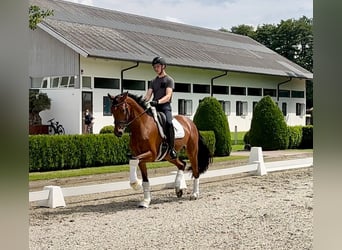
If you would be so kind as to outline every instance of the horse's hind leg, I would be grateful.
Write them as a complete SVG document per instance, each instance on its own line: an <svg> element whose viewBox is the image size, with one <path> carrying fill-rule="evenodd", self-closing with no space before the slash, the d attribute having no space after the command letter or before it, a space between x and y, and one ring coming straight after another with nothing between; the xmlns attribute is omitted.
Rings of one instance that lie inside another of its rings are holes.
<svg viewBox="0 0 342 250"><path fill-rule="evenodd" d="M168 161L174 164L178 167L178 169L175 180L175 191L178 198L182 197L183 193L183 189L184 191L187 187L184 176L184 172L186 164L186 162L182 160L178 159L173 159Z"/></svg>

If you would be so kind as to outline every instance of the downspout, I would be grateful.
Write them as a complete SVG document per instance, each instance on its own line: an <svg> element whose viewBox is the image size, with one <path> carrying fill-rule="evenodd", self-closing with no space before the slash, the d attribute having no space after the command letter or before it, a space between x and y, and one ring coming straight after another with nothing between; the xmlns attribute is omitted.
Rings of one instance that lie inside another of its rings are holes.
<svg viewBox="0 0 342 250"><path fill-rule="evenodd" d="M213 83L215 79L222 77L226 75L227 75L228 72L226 70L223 74L216 76L212 78L211 79L211 83L210 92L212 98L213 96Z"/></svg>
<svg viewBox="0 0 342 250"><path fill-rule="evenodd" d="M121 77L120 81L121 85L121 93L123 93L123 73L128 70L135 68L139 66L139 62L136 62L136 65L126 68L121 70Z"/></svg>
<svg viewBox="0 0 342 250"><path fill-rule="evenodd" d="M292 80L292 77L288 78L290 79L284 81L277 84L277 101L279 101L279 94L280 88L279 90L280 85L284 84Z"/></svg>

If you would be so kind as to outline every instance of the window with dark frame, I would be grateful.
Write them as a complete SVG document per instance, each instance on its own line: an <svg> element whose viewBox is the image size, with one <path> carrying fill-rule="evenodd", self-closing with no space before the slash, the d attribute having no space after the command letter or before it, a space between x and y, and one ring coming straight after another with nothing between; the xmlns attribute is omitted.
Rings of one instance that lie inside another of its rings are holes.
<svg viewBox="0 0 342 250"><path fill-rule="evenodd" d="M138 80L124 79L123 82L123 89L128 90L145 90L145 81L143 80Z"/></svg>
<svg viewBox="0 0 342 250"><path fill-rule="evenodd" d="M236 101L236 116L243 116L247 115L248 109L247 110L248 106L247 107L248 103L246 102L240 101Z"/></svg>
<svg viewBox="0 0 342 250"><path fill-rule="evenodd" d="M94 77L94 88L98 88L113 89L119 89L120 87L120 80L115 78L110 78Z"/></svg>
<svg viewBox="0 0 342 250"><path fill-rule="evenodd" d="M112 103L111 99L107 96L103 96L103 116L112 116L111 111L111 107Z"/></svg>
<svg viewBox="0 0 342 250"><path fill-rule="evenodd" d="M229 86L224 86L216 85L211 86L213 87L213 93L216 94L227 94L228 96L229 92Z"/></svg>
<svg viewBox="0 0 342 250"><path fill-rule="evenodd" d="M210 93L210 85L198 84L193 84L193 93Z"/></svg>
<svg viewBox="0 0 342 250"><path fill-rule="evenodd" d="M220 103L223 110L226 115L229 116L231 112L230 101L227 101L219 100L219 104Z"/></svg>
<svg viewBox="0 0 342 250"><path fill-rule="evenodd" d="M186 115L191 116L192 114L192 100L178 99L178 114L182 115Z"/></svg>
<svg viewBox="0 0 342 250"><path fill-rule="evenodd" d="M264 88L263 91L263 96L268 96L275 97L277 96L277 92L276 89L272 89Z"/></svg>
<svg viewBox="0 0 342 250"><path fill-rule="evenodd" d="M254 88L248 87L247 90L247 95L250 96L262 96L262 89L260 88Z"/></svg>
<svg viewBox="0 0 342 250"><path fill-rule="evenodd" d="M282 104L282 112L285 117L287 114L287 104L288 103L284 102Z"/></svg>
<svg viewBox="0 0 342 250"><path fill-rule="evenodd" d="M279 90L279 97L283 97L287 98L288 97L289 99L290 95L290 90Z"/></svg>
<svg viewBox="0 0 342 250"><path fill-rule="evenodd" d="M231 95L244 95L245 97L246 93L246 87L241 87L231 86Z"/></svg>
<svg viewBox="0 0 342 250"><path fill-rule="evenodd" d="M187 83L175 83L175 88L173 92L180 92L191 93L191 84Z"/></svg>
<svg viewBox="0 0 342 250"><path fill-rule="evenodd" d="M304 98L304 91L300 91L292 90L291 93L291 97L294 98Z"/></svg>

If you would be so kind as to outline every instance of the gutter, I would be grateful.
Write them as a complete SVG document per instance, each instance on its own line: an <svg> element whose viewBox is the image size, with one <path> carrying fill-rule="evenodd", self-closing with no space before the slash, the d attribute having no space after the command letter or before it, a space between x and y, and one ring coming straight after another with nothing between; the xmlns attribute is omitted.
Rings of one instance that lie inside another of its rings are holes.
<svg viewBox="0 0 342 250"><path fill-rule="evenodd" d="M284 84L291 81L292 79L292 77L288 77L290 78L286 80L277 84L277 101L279 101L279 92L280 88L279 90L280 85Z"/></svg>
<svg viewBox="0 0 342 250"><path fill-rule="evenodd" d="M121 93L123 93L123 73L128 70L135 68L139 66L139 62L136 62L136 65L126 68L121 70L121 76L120 80L121 86Z"/></svg>
<svg viewBox="0 0 342 250"><path fill-rule="evenodd" d="M215 79L222 77L226 75L227 75L228 71L225 71L223 74L216 76L212 78L211 77L211 81L210 94L212 98L213 96L213 83Z"/></svg>

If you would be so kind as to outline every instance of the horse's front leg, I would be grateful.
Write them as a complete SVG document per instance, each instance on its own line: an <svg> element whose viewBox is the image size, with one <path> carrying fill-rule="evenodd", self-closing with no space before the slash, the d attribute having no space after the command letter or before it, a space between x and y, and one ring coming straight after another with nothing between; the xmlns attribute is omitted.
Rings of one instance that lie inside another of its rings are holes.
<svg viewBox="0 0 342 250"><path fill-rule="evenodd" d="M142 185L141 180L138 179L136 170L138 166L139 162L139 160L133 159L132 158L129 162L130 170L130 186L136 191L141 189L142 187Z"/></svg>
<svg viewBox="0 0 342 250"><path fill-rule="evenodd" d="M141 173L143 181L142 183L144 198L141 202L139 202L138 206L144 208L148 208L150 204L151 200L150 184L148 179L147 172L146 162L142 161L140 161L139 164L139 166Z"/></svg>
<svg viewBox="0 0 342 250"><path fill-rule="evenodd" d="M137 156L129 161L130 171L130 175L129 181L130 179L130 185L132 188L132 189L136 190L136 191L141 189L142 187L142 185L141 180L138 179L136 170L138 166L140 159L148 157L149 158L153 157L152 156L152 152L150 151L148 151L144 153Z"/></svg>

